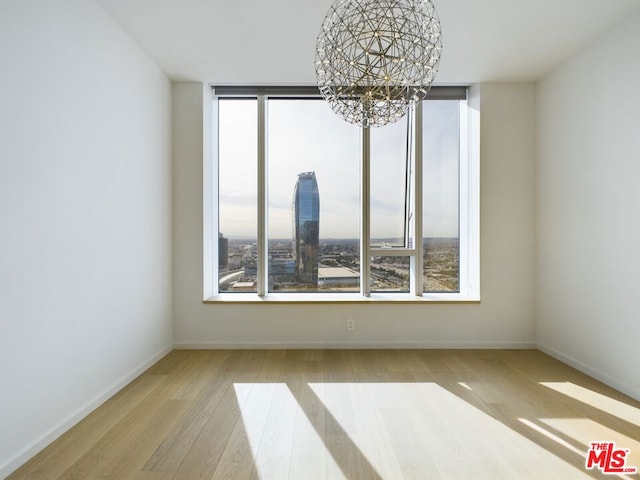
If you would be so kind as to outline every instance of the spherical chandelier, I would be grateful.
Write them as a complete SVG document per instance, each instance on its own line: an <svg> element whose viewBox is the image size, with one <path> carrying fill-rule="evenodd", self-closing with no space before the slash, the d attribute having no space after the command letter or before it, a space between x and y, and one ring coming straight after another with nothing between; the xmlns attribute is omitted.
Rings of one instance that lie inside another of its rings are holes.
<svg viewBox="0 0 640 480"><path fill-rule="evenodd" d="M437 72L442 48L440 23L435 8L430 0L336 0L325 17L317 39L315 65L318 86L321 94L335 112L349 122L366 127L380 126L395 122L404 116L412 104L426 97Z"/></svg>

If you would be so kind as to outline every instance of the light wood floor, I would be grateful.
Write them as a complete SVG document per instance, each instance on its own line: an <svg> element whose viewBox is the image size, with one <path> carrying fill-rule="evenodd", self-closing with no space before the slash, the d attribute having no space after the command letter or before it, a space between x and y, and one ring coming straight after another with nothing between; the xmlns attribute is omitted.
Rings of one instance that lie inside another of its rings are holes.
<svg viewBox="0 0 640 480"><path fill-rule="evenodd" d="M245 350L241 351L174 351L8 478L13 479L121 479L156 480L209 479L431 479L551 479L602 478L598 472L585 470L585 457L590 441L611 441L631 451L627 465L640 466L640 404L535 350Z"/></svg>

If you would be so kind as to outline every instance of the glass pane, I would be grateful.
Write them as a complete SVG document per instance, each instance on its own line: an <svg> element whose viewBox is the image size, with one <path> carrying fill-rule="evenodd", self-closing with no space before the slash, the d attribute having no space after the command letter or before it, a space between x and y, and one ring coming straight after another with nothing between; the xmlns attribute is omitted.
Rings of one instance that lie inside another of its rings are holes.
<svg viewBox="0 0 640 480"><path fill-rule="evenodd" d="M370 192L370 213L371 245L375 247L405 247L405 209L409 206L410 182L407 183L407 128L407 117L396 122L380 128L371 128Z"/></svg>
<svg viewBox="0 0 640 480"><path fill-rule="evenodd" d="M460 132L459 128L461 101L423 101L423 209L424 265L424 292L459 292L459 145Z"/></svg>
<svg viewBox="0 0 640 480"><path fill-rule="evenodd" d="M360 132L358 128L345 122L335 115L321 99L270 99L268 106L268 211L269 291L278 292L359 292L359 218L360 207L359 190Z"/></svg>
<svg viewBox="0 0 640 480"><path fill-rule="evenodd" d="M409 292L410 257L406 256L379 256L377 257L371 257L371 292Z"/></svg>
<svg viewBox="0 0 640 480"><path fill-rule="evenodd" d="M219 99L219 209L219 292L256 292L257 264L257 251L256 247L257 231L257 99Z"/></svg>

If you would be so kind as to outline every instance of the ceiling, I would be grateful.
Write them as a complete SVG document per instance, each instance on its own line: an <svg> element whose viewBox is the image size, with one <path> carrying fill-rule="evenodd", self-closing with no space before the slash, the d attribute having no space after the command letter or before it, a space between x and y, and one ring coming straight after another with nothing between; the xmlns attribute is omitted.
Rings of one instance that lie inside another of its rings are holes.
<svg viewBox="0 0 640 480"><path fill-rule="evenodd" d="M96 0L172 79L204 81L214 84L312 84L316 81L313 62L316 36L332 0ZM581 48L597 41L600 36L622 22L630 15L640 14L640 0L433 0L442 22L444 47L437 84L463 84L485 81L535 81Z"/></svg>

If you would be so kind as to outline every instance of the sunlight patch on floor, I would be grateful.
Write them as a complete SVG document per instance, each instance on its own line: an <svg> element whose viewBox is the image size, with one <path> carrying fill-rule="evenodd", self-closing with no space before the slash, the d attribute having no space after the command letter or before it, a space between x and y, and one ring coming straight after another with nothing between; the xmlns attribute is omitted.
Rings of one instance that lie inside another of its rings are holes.
<svg viewBox="0 0 640 480"><path fill-rule="evenodd" d="M537 432L554 441L563 447L573 452L586 459L586 448L581 450L575 447L575 446L546 429L525 418L518 418L519 421L528 427Z"/></svg>
<svg viewBox="0 0 640 480"><path fill-rule="evenodd" d="M632 406L620 401L594 391L570 382L540 382L540 384L546 387L568 396L621 419L640 427L640 409Z"/></svg>
<svg viewBox="0 0 640 480"><path fill-rule="evenodd" d="M338 474L332 478L347 478L340 475L340 469L328 453L324 443L296 398L285 383L235 383L234 387L239 403L242 421L238 428L244 427L244 433L253 457L256 476L261 479L274 478L293 478L324 478L327 467ZM220 464L225 464L224 456ZM313 471L313 476L305 475ZM324 418L321 427L324 429Z"/></svg>
<svg viewBox="0 0 640 480"><path fill-rule="evenodd" d="M551 453L535 441L542 435L578 458L585 459L591 441L614 441L619 446L630 449L628 465L640 465L640 440L624 435L587 418L530 418L514 415L512 425L508 417L500 421L438 384L430 382L416 383L301 383L297 384L277 383L238 383L234 385L241 416L214 478L227 476L237 470L239 462L235 461L235 470L227 469L242 450L253 459L254 476L261 478L358 478L356 472L369 471L372 478L485 478L500 479L523 478L583 478L587 471ZM583 402L586 397L601 407L615 408L617 413L633 413L616 401L604 403L600 395L586 395L583 388L567 388L563 382L562 390L582 397L575 399ZM466 383L458 383L467 390Z"/></svg>
<svg viewBox="0 0 640 480"><path fill-rule="evenodd" d="M358 448L383 478L424 478L426 472L434 478L572 478L585 474L527 438L435 383L310 383L311 387L334 417L344 428Z"/></svg>

